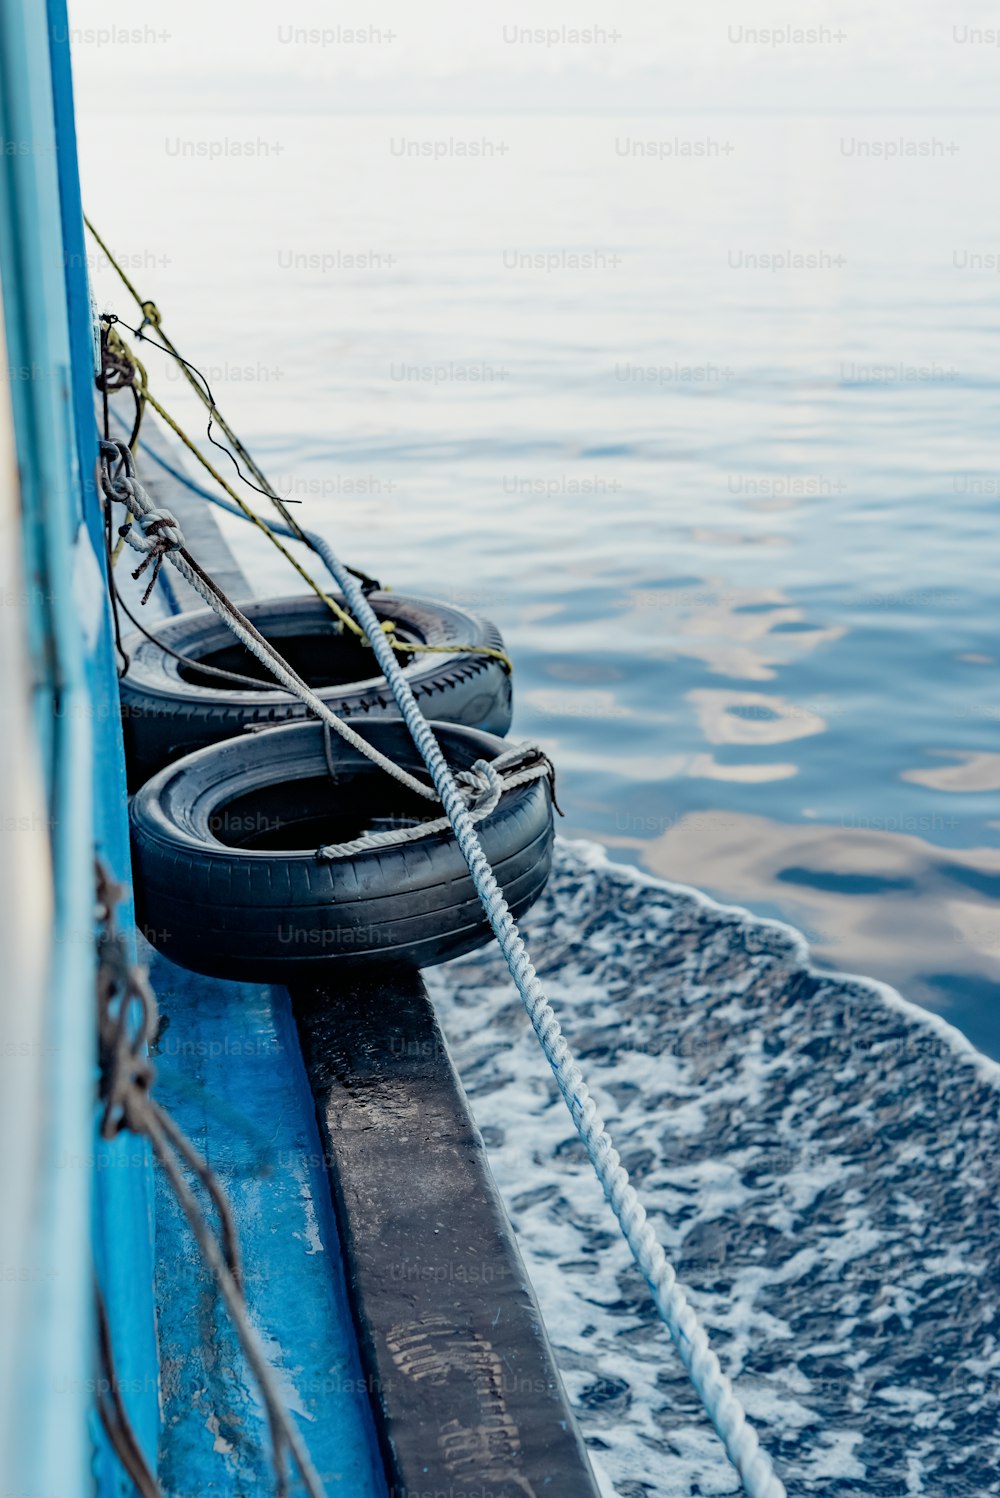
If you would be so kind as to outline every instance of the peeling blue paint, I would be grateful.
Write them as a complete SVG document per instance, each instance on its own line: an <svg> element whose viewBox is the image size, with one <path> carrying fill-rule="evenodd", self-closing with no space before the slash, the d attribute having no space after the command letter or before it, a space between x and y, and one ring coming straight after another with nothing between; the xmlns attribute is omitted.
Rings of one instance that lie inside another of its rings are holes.
<svg viewBox="0 0 1000 1498"><path fill-rule="evenodd" d="M384 1498L386 1486L347 1297L338 1232L332 1214L315 1112L285 991L195 978L154 955L150 970L162 1017L156 1056L156 1094L210 1162L233 1203L242 1248L249 1310L329 1494ZM160 1479L171 1498L211 1491L251 1495L271 1491L270 1448L264 1412L238 1345L176 1203L160 1179L156 1215L156 1282L163 1410Z"/></svg>

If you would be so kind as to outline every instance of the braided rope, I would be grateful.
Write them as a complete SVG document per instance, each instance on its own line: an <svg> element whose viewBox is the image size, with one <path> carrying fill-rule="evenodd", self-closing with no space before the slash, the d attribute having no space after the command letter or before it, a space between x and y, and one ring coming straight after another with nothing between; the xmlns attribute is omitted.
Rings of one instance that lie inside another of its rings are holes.
<svg viewBox="0 0 1000 1498"><path fill-rule="evenodd" d="M743 1484L747 1498L787 1498L786 1492L721 1366L657 1238L560 1027L477 836L474 817L397 662L391 644L357 582L324 540L315 536L314 545L365 632L417 748L426 765L543 1052L636 1263L650 1287L655 1304L707 1414ZM219 591L188 561L186 552L172 548L165 555L270 672L348 741L359 739L310 691ZM133 471L106 484L113 498L119 498L137 518L154 508ZM397 779L432 800L434 793L360 739L355 747ZM136 550L149 552L158 544L135 536L130 528L125 537Z"/></svg>
<svg viewBox="0 0 1000 1498"><path fill-rule="evenodd" d="M137 581L152 561L153 570L141 600L143 605L147 602L158 577L164 555L171 551L182 550L185 544L183 533L174 516L169 510L152 508L138 517L144 535L149 543L144 559L131 575Z"/></svg>
<svg viewBox="0 0 1000 1498"><path fill-rule="evenodd" d="M477 824L489 817L496 808L503 793L535 780L549 777L551 772L547 762L523 770L512 775L500 775L498 768L502 757L492 762L481 760L475 762L469 771L457 772L456 779L464 783L466 797L472 792L474 800L466 806L472 823ZM411 826L393 828L378 832L368 832L348 842L324 845L317 850L316 857L323 862L330 862L380 848L398 846L451 830L451 820L447 815Z"/></svg>
<svg viewBox="0 0 1000 1498"><path fill-rule="evenodd" d="M157 450L144 442L142 446L144 454L190 492L242 520L259 525L260 517L241 500L235 503L199 484L165 458ZM468 654L498 660L509 674L513 674L513 664L505 648L483 644L460 644L432 645L422 641L403 641L392 635L393 650L405 654ZM338 615L333 600L319 589L305 571L298 567L290 553L283 550L282 554L295 565L300 575L335 614L343 625L361 638L363 633L346 611ZM272 521L266 525L267 536L304 541L314 551L316 538L314 533ZM185 442L189 449L227 493L233 492L171 418L164 412L164 419ZM383 633L395 628L391 621L382 621ZM113 411L114 420L127 430L126 423Z"/></svg>
<svg viewBox="0 0 1000 1498"><path fill-rule="evenodd" d="M140 522L144 535L161 540L165 549L182 549L185 544L184 535L176 519L171 512L165 509L152 508L140 517Z"/></svg>
<svg viewBox="0 0 1000 1498"><path fill-rule="evenodd" d="M361 589L327 544L317 537L316 550L340 587L356 619L368 633L375 654L416 745L427 766L465 858L478 893L545 1056L636 1263L650 1287L654 1301L706 1411L742 1481L747 1498L786 1498L786 1491L723 1371L693 1308L689 1304L606 1129L578 1064L574 1059L481 846L463 796Z"/></svg>
<svg viewBox="0 0 1000 1498"><path fill-rule="evenodd" d="M437 801L437 792L386 757L335 715L290 667L254 627L194 563L184 548L175 546L164 552L161 540L136 535L134 526L123 528L124 539L136 551L144 554L147 562L154 557L160 563L164 555L185 579L269 672L318 717L358 751L407 788L424 799ZM179 533L176 521L169 511L156 511L147 493L132 473L124 473L112 479L105 470L105 487L109 497L125 505L131 515L140 522L152 512L168 516L168 523Z"/></svg>

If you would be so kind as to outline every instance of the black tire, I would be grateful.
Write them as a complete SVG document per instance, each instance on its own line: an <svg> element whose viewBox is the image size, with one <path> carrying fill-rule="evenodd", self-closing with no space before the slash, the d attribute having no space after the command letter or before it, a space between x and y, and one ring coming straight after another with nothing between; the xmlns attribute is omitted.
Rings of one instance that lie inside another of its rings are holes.
<svg viewBox="0 0 1000 1498"><path fill-rule="evenodd" d="M138 922L152 944L174 962L208 976L255 982L291 982L326 969L330 962L430 966L483 945L492 935L464 860L451 830L389 848L373 849L327 863L316 858L318 845L353 839L378 816L408 823L441 815L440 806L409 791L336 735L332 741L338 780L331 783L320 724L295 724L213 745L163 769L142 787L131 803L133 866ZM543 890L550 869L553 835L551 794L545 778L505 792L496 810L477 827L484 850L515 917L528 908ZM502 740L463 727L435 723L434 732L450 765L458 771L504 751ZM359 726L362 737L414 774L424 769L404 723L384 719Z"/></svg>
<svg viewBox="0 0 1000 1498"><path fill-rule="evenodd" d="M119 684L130 790L179 757L242 732L250 725L273 725L310 717L299 700L281 691L232 685L182 664L137 633L125 642L131 665ZM353 720L399 715L384 676L369 674L378 670L370 649L341 628L324 603L313 595L243 603L239 606L259 631L280 650L335 714ZM504 735L510 726L512 703L510 678L502 663L492 656L458 653L399 653L409 684L426 716ZM502 638L491 622L453 605L375 592L369 600L381 620L394 620L400 639L437 646L480 645L502 649ZM178 616L157 627L158 638L180 655L266 682L270 675L209 608Z"/></svg>

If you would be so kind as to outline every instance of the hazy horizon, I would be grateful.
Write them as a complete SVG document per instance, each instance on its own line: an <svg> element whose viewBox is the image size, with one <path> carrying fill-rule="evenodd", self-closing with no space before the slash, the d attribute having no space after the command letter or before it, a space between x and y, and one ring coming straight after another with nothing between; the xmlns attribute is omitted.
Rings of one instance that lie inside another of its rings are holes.
<svg viewBox="0 0 1000 1498"><path fill-rule="evenodd" d="M172 108L210 110L251 96L256 110L352 109L474 111L685 112L703 110L963 111L996 109L996 18L981 4L965 4L951 14L922 0L915 6L872 9L852 2L793 13L771 2L748 10L736 0L721 0L706 14L675 6L659 13L633 0L585 13L554 0L527 8L522 16L477 14L451 0L434 0L418 18L399 0L332 16L320 0L304 0L279 15L261 0L241 5L237 27L230 12L179 0L165 14L138 14L126 0L72 0L70 21L77 86L87 106L120 108L123 93L170 100Z"/></svg>

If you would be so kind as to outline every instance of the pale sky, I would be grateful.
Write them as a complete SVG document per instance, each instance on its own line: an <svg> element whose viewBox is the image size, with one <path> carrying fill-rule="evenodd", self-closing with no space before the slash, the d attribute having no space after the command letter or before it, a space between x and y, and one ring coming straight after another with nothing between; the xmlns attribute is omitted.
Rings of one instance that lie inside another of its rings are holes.
<svg viewBox="0 0 1000 1498"><path fill-rule="evenodd" d="M214 0L175 0L155 6L130 0L70 0L76 74L81 92L88 98L114 85L120 96L166 93L178 105L202 108L239 99L259 107L393 107L655 109L812 106L877 110L901 106L962 108L996 106L1000 48L963 33L1000 24L988 1L895 0L792 4L787 0L714 0L700 8L678 1L622 0L580 6L577 0L534 0L523 5L471 5L454 0L373 0L368 4L332 7L328 0ZM761 32L792 27L813 29L811 39L760 39ZM514 28L552 32L544 40L511 40ZM596 40L573 35L586 28L597 29ZM319 32L308 40L293 33Z"/></svg>

